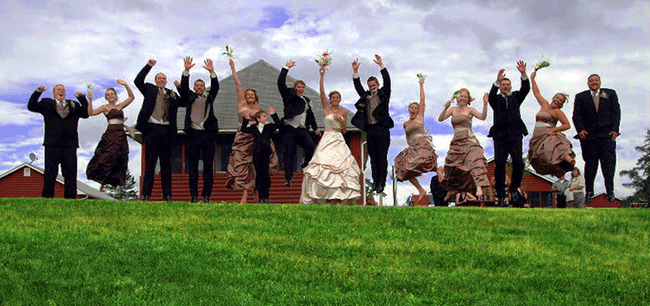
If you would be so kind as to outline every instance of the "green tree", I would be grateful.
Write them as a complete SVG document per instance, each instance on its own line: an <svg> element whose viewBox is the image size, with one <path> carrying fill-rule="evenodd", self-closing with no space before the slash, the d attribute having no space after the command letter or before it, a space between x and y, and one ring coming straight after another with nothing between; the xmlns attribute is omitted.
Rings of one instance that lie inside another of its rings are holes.
<svg viewBox="0 0 650 306"><path fill-rule="evenodd" d="M625 187L630 188L635 190L635 193L631 196L625 199L622 204L628 206L632 203L648 203L650 199L650 130L646 130L646 137L642 145L635 146L635 150L641 153L641 157L637 161L636 166L632 169L620 171L619 175L628 177L631 181L627 183L621 184Z"/></svg>
<svg viewBox="0 0 650 306"><path fill-rule="evenodd" d="M103 191L105 193L116 199L121 200L139 200L139 195L137 190L135 187L135 180L128 169L126 171L126 182L125 186L119 186L105 185Z"/></svg>

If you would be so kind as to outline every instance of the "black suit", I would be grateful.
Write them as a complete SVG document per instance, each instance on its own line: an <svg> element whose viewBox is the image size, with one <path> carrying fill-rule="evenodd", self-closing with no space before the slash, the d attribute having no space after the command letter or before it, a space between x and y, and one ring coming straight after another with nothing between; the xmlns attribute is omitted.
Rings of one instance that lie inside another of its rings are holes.
<svg viewBox="0 0 650 306"><path fill-rule="evenodd" d="M202 196L210 198L213 186L214 158L216 147L216 138L218 131L218 121L213 112L213 103L219 89L219 84L217 76L211 77L210 90L207 94L205 107L205 111L208 115L203 125L204 130L198 130L193 128L191 119L192 107L198 96L194 91L190 90L189 83L189 75L183 74L179 90L181 97L181 106L186 106L186 111L184 131L187 135L186 150L186 156L189 165L189 185L191 196L198 197L198 169L199 155L203 161L203 187Z"/></svg>
<svg viewBox="0 0 650 306"><path fill-rule="evenodd" d="M269 160L272 153L271 142L271 135L280 125L280 120L277 114L273 113L271 116L275 123L269 123L264 125L262 132L259 131L257 124L248 126L249 121L245 118L242 123L241 131L247 133L254 135L254 145L253 160L256 171L256 188L257 188L260 201L269 198L270 179L269 166Z"/></svg>
<svg viewBox="0 0 650 306"><path fill-rule="evenodd" d="M63 119L57 111L56 100L49 98L44 98L39 102L38 100L43 92L35 91L31 96L28 102L27 107L29 111L40 113L44 119L44 137L45 159L44 180L42 196L46 198L52 198L54 195L54 190L59 164L61 165L61 171L65 181L64 194L65 198L76 198L77 194L77 148L79 147L78 134L78 122L80 118L88 118L88 103L85 96L78 97L80 103L70 100L65 100L69 114Z"/></svg>
<svg viewBox="0 0 650 306"><path fill-rule="evenodd" d="M145 145L145 172L143 180L141 196L150 196L153 188L153 183L155 168L158 158L160 158L160 167L161 183L164 197L171 197L171 146L175 139L177 131L177 109L180 102L180 97L171 90L166 88L164 89L169 106L167 111L168 115L169 125L165 125L150 123L149 119L153 113L159 88L153 84L144 82L146 76L152 67L146 64L135 78L134 83L144 97L142 107L138 115L136 127L143 134L143 138Z"/></svg>
<svg viewBox="0 0 650 306"><path fill-rule="evenodd" d="M383 191L386 181L388 164L387 157L390 144L390 129L394 127L394 123L389 113L389 101L391 93L391 83L389 73L385 67L380 70L383 81L383 86L377 90L380 101L377 107L373 110L372 115L378 122L375 124L368 124L367 111L368 98L372 93L364 89L358 76L353 78L354 86L360 98L355 105L357 111L351 120L352 124L367 133L367 142L368 154L371 160L371 165L374 189L379 192Z"/></svg>
<svg viewBox="0 0 650 306"><path fill-rule="evenodd" d="M528 131L521 117L520 111L520 107L529 91L530 91L530 82L528 79L522 80L520 90L512 92L510 96L505 97L498 93L498 88L494 83L489 94L489 102L494 114L493 125L490 129L488 137L492 137L494 142L495 164L495 186L498 198L505 198L505 171L508 154L512 159L512 173L511 182L509 189L511 193L517 191L520 186L523 175L524 165L522 153L522 141L524 136L528 135Z"/></svg>
<svg viewBox="0 0 650 306"><path fill-rule="evenodd" d="M609 196L614 196L614 178L616 163L616 143L609 134L612 131L619 132L620 120L620 107L616 92L611 89L601 88L599 94L599 106L597 112L595 106L593 97L590 90L583 91L575 96L573 115L573 122L578 133L583 130L589 132L586 139L580 139L583 159L585 160L585 169L584 171L586 192L593 195L593 186L599 162L600 161L604 179L606 191Z"/></svg>
<svg viewBox="0 0 650 306"><path fill-rule="evenodd" d="M285 176L285 180L291 180L295 166L296 145L299 145L304 149L305 157L302 167L306 166L311 159L316 146L314 141L308 131L311 126L314 131L318 129L314 115L309 103L310 99L304 96L301 97L297 95L295 88L288 88L286 84L287 68L283 67L277 81L278 88L283 100L283 105L284 119L290 119L303 113L306 112L305 128L295 128L287 124L282 125L283 142L284 152L283 156Z"/></svg>

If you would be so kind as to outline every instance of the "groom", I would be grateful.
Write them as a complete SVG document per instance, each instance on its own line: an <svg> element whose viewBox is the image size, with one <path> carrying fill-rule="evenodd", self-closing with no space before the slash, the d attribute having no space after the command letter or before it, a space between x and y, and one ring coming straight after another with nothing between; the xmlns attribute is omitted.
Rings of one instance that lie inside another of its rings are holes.
<svg viewBox="0 0 650 306"><path fill-rule="evenodd" d="M373 181L373 190L378 193L383 192L386 182L388 163L387 158L390 141L390 130L395 125L389 113L389 101L391 93L391 83L389 74L380 55L375 54L374 62L379 66L384 85L381 89L379 83L376 77L372 76L368 78L367 82L369 89L367 92L362 86L358 72L360 64L357 58L352 64L353 72L353 82L356 90L360 97L355 106L358 110L350 122L363 131L367 133L367 142L368 154L371 160L371 166Z"/></svg>
<svg viewBox="0 0 650 306"><path fill-rule="evenodd" d="M517 61L517 69L521 75L521 86L519 91L512 92L511 81L505 77L505 69L500 69L496 81L489 92L489 103L494 113L493 125L490 129L488 137L493 137L495 157L495 187L497 194L497 205L505 207L506 199L505 188L506 162L509 154L512 159L512 175L509 190L513 206L522 208L526 199L519 190L523 176L524 164L522 154L522 145L523 137L529 133L521 117L520 107L530 89L530 82L526 73L526 64L522 61Z"/></svg>

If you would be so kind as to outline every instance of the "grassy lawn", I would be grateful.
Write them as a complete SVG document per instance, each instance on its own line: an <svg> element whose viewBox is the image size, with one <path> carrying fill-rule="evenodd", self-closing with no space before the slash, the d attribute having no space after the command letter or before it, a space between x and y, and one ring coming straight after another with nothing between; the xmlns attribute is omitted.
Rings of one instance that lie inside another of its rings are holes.
<svg viewBox="0 0 650 306"><path fill-rule="evenodd" d="M389 207L212 204L116 202L90 200L0 199L0 305L384 305L650 305L650 209L597 209L581 210L537 209Z"/></svg>

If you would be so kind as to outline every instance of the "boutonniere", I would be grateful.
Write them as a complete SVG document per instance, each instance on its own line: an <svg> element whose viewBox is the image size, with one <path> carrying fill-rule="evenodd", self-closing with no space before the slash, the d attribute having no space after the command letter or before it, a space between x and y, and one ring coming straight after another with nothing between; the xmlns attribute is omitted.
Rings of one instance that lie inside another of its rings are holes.
<svg viewBox="0 0 650 306"><path fill-rule="evenodd" d="M165 88L166 94L167 97L173 99L177 99L178 97L178 96L175 91Z"/></svg>
<svg viewBox="0 0 650 306"><path fill-rule="evenodd" d="M608 99L608 96L606 92L601 90L600 94L600 98L603 98Z"/></svg>

